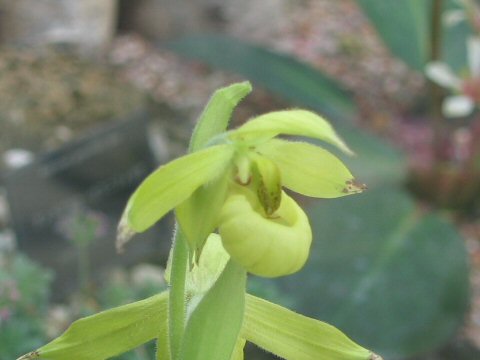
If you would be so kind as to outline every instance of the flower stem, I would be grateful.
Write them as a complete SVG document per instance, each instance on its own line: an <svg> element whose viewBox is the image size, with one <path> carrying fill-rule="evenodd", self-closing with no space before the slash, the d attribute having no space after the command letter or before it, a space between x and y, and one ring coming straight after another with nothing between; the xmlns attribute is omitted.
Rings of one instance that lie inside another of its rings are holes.
<svg viewBox="0 0 480 360"><path fill-rule="evenodd" d="M170 282L169 303L169 334L171 358L173 360L177 358L179 352L184 330L186 313L185 286L185 282L188 258L188 247L184 236L179 226L177 224L177 229L175 233L173 247Z"/></svg>

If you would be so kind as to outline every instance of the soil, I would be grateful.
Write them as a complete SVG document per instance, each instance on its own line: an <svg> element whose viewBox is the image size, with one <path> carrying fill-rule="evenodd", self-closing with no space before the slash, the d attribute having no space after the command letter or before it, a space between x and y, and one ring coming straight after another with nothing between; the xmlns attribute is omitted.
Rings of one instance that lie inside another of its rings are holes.
<svg viewBox="0 0 480 360"><path fill-rule="evenodd" d="M142 106L146 97L132 85L120 79L113 69L92 62L84 61L52 48L42 52L4 48L0 50L0 119L0 153L13 147L20 148L36 152L54 148L64 143L80 132L99 122L124 115Z"/></svg>

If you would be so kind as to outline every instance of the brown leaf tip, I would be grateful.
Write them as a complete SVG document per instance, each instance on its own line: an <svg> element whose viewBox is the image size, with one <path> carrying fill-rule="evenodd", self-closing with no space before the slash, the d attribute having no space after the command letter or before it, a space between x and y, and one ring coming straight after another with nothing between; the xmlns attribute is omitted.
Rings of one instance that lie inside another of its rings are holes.
<svg viewBox="0 0 480 360"><path fill-rule="evenodd" d="M121 220L118 226L117 233L116 245L116 249L118 253L122 253L125 245L136 233L128 224L125 215Z"/></svg>
<svg viewBox="0 0 480 360"><path fill-rule="evenodd" d="M366 184L360 183L355 180L356 179L352 179L345 182L346 187L341 191L346 194L351 194L360 193L366 190L367 188Z"/></svg>

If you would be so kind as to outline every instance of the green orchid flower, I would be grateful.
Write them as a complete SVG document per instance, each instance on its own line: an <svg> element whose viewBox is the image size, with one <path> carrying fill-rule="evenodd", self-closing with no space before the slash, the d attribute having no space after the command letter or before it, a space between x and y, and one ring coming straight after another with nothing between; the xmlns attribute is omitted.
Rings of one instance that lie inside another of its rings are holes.
<svg viewBox="0 0 480 360"><path fill-rule="evenodd" d="M208 142L199 150L177 159L161 167L145 179L130 199L120 222L118 244L121 248L133 234L146 230L163 217L169 210L175 209L178 222L188 241L191 255L196 254L197 261L207 236L218 228L225 248L232 258L253 274L268 277L282 276L298 271L307 260L312 236L308 218L300 207L281 188L286 188L303 195L320 198L333 198L361 192L364 187L356 183L351 173L339 159L327 150L309 143L276 139L277 135L290 135L307 137L323 140L348 154L352 153L326 120L311 112L303 110L286 110L266 114L252 119L237 129L219 134Z"/></svg>
<svg viewBox="0 0 480 360"><path fill-rule="evenodd" d="M233 131L225 131L234 108L243 97L251 91L250 83L239 83L217 90L202 114L192 137L189 154L162 166L145 179L129 200L120 222L117 245L120 250L132 236L149 228L174 208L178 224L166 272L169 290L150 298L103 312L74 322L64 334L37 350L23 356L18 360L47 359L102 360L125 352L153 339L157 342L156 360L243 360L243 349L247 340L287 360L374 360L380 357L352 341L339 330L326 323L306 317L246 293L247 271L261 276L272 277L290 274L300 269L308 257L312 235L307 216L296 202L284 192L283 187L310 197L333 198L361 192L364 187L357 184L349 171L339 159L325 149L308 143L278 139L278 135L302 136L322 140L351 155L349 149L324 119L306 110L289 110L269 113L253 119Z"/></svg>

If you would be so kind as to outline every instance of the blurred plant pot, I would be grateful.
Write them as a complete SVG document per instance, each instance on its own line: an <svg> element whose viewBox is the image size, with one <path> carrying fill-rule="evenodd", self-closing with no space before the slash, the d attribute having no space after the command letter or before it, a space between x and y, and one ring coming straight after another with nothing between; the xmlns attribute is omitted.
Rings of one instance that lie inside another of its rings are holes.
<svg viewBox="0 0 480 360"><path fill-rule="evenodd" d="M13 1L5 0L0 0L0 34L5 44L35 47L53 44L70 46L81 53L90 55L102 50L107 46L115 32L117 12L117 0L79 0L17 0Z"/></svg>
<svg viewBox="0 0 480 360"><path fill-rule="evenodd" d="M428 168L411 168L408 184L411 190L421 199L425 200L434 205L440 207L455 210L465 214L475 212L478 208L480 197L480 170L467 167L460 167L447 163L440 164L431 164Z"/></svg>
<svg viewBox="0 0 480 360"><path fill-rule="evenodd" d="M405 132L403 138L410 137L410 143L404 141L405 148L409 154L409 173L407 181L407 185L417 197L435 206L454 210L461 214L472 214L480 211L480 118L473 116L460 119L456 119L446 123L440 136L434 141L433 127L427 126L414 127Z"/></svg>

